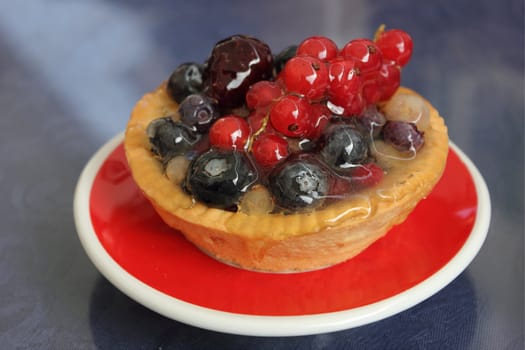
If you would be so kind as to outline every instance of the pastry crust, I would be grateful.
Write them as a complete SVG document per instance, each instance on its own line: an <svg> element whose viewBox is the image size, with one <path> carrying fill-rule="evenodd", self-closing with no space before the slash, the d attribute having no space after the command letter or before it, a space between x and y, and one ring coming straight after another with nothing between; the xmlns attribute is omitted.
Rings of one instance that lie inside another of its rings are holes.
<svg viewBox="0 0 525 350"><path fill-rule="evenodd" d="M309 213L283 214L258 214L250 215L208 207L204 204L196 201L166 177L161 164L152 154L146 130L152 120L160 117L177 114L177 104L167 95L166 85L162 84L158 89L143 96L133 109L126 131L124 144L126 155L134 180L164 221L170 226L178 230L190 241L206 253L221 261L247 269L274 272L288 272L312 270L330 266L344 261L356 255L385 234L391 227L404 221L419 201L427 196L440 178L444 170L448 153L448 137L445 123L436 110L426 101L430 111L430 126L425 132L425 145L419 150L415 159L403 162L403 167L393 167L378 185ZM417 94L413 91L400 87L397 93Z"/></svg>

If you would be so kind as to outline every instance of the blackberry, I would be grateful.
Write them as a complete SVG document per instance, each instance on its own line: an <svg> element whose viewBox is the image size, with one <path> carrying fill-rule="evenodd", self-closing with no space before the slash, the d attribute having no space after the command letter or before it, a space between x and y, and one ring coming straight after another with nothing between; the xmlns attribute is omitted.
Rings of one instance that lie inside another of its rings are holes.
<svg viewBox="0 0 525 350"><path fill-rule="evenodd" d="M269 46L265 43L255 38L243 35L235 35L218 42L214 47L207 63L206 77L205 82L206 90L210 97L217 100L220 106L226 108L232 108L237 107L243 104L246 93L251 85L261 80L267 80L271 78L273 73L273 58Z"/></svg>

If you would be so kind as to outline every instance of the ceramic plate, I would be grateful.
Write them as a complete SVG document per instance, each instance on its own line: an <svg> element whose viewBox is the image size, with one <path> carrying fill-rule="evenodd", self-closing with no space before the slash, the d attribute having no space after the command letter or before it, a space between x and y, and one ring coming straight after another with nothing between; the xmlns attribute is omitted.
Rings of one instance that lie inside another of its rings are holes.
<svg viewBox="0 0 525 350"><path fill-rule="evenodd" d="M236 334L266 336L285 336L321 333L356 327L394 315L426 299L447 285L465 269L479 251L486 236L490 219L490 200L486 184L476 167L458 147L452 144L444 175L429 197L420 202L408 219L355 258L332 267L316 271L292 274L276 274L245 271L219 262L204 254L184 239L182 235L164 224L134 183L126 162L122 144L123 134L119 134L100 149L87 164L80 177L75 193L74 212L78 235L89 257L102 274L119 289L139 303L167 317L202 328Z"/></svg>

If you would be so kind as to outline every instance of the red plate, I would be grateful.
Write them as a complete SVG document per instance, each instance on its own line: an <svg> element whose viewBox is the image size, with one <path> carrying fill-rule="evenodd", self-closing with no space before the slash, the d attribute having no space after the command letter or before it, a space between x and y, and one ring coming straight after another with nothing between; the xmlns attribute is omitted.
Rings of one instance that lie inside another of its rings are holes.
<svg viewBox="0 0 525 350"><path fill-rule="evenodd" d="M414 287L438 272L461 250L473 229L479 209L476 186L469 170L453 147L443 177L429 197L421 202L405 222L395 228L355 258L327 269L298 274L274 274L246 271L220 263L206 255L192 245L179 233L164 224L132 180L125 158L122 145L118 145L102 162L92 184L89 199L89 212L93 229L104 250L125 271L148 286L178 300L211 309L246 315L267 315L280 316L320 314L352 309L389 299ZM440 289L453 279L471 260L465 263ZM486 228L474 254L470 254L472 259L479 248L486 232Z"/></svg>

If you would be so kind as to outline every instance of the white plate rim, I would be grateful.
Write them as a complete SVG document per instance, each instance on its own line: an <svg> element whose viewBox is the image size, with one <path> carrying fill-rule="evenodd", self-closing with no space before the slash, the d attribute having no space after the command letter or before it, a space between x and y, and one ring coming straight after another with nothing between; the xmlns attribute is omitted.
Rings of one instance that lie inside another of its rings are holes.
<svg viewBox="0 0 525 350"><path fill-rule="evenodd" d="M412 307L433 295L450 283L469 265L483 245L489 228L491 212L490 195L484 179L472 161L451 140L450 145L465 165L472 177L477 195L477 214L471 233L462 247L451 260L435 273L416 285L396 295L368 305L341 311L308 315L288 316L264 316L240 314L216 310L200 306L183 301L159 291L141 281L130 274L114 261L99 241L92 224L89 207L90 193L96 174L107 157L123 141L124 131L112 138L97 151L87 163L78 180L74 195L74 220L80 241L89 258L103 276L124 293L139 303L164 316L190 325L214 331L241 335L260 336L294 336L326 333L360 326L386 318Z"/></svg>

